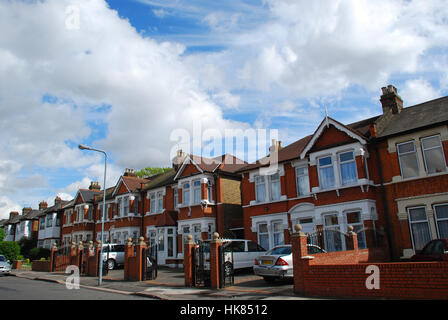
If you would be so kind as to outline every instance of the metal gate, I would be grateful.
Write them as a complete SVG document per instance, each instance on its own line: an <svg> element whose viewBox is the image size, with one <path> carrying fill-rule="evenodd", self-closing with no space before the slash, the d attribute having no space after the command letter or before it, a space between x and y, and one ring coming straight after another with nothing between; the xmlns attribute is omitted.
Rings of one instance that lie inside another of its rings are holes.
<svg viewBox="0 0 448 320"><path fill-rule="evenodd" d="M320 231L312 233L307 235L307 244L317 246L324 250L328 252L340 251L344 250L345 246L345 233L341 232L342 231L331 229Z"/></svg>
<svg viewBox="0 0 448 320"><path fill-rule="evenodd" d="M142 273L141 275L142 281L149 280L153 280L157 278L158 269L157 258L157 246L151 246L146 249L142 251Z"/></svg>
<svg viewBox="0 0 448 320"><path fill-rule="evenodd" d="M90 247L86 246L81 250L79 252L79 265L80 275L84 275L87 274L87 262L89 255L89 248Z"/></svg>
<svg viewBox="0 0 448 320"><path fill-rule="evenodd" d="M227 242L223 244L223 245L219 247L218 251L219 255L219 268L220 284L220 288L228 286L232 286L234 283L234 267L233 252L231 242Z"/></svg>
<svg viewBox="0 0 448 320"><path fill-rule="evenodd" d="M57 271L61 271L65 272L66 268L70 265L71 265L70 247L63 247L54 252L53 263L52 269L55 273Z"/></svg>
<svg viewBox="0 0 448 320"><path fill-rule="evenodd" d="M199 241L197 247L193 251L193 280L194 286L201 286L210 287L210 242Z"/></svg>

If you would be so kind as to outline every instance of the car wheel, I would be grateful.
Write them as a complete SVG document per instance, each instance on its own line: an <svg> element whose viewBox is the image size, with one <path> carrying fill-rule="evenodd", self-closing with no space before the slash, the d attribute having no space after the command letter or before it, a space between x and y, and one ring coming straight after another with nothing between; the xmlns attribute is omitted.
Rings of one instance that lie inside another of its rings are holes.
<svg viewBox="0 0 448 320"><path fill-rule="evenodd" d="M269 283L273 283L275 281L275 277L267 276L263 277L264 280Z"/></svg>
<svg viewBox="0 0 448 320"><path fill-rule="evenodd" d="M233 264L229 262L226 262L224 265L224 274L225 276L229 276L233 274Z"/></svg>
<svg viewBox="0 0 448 320"><path fill-rule="evenodd" d="M110 258L107 262L107 265L109 270L113 270L114 269L116 265L115 260L111 259Z"/></svg>

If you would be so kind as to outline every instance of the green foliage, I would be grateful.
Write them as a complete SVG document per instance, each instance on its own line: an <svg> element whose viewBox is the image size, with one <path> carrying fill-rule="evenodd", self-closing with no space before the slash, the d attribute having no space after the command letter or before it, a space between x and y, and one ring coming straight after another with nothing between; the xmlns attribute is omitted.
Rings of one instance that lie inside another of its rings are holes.
<svg viewBox="0 0 448 320"><path fill-rule="evenodd" d="M15 260L22 260L23 262L24 258L23 255L17 255Z"/></svg>
<svg viewBox="0 0 448 320"><path fill-rule="evenodd" d="M42 259L40 258L48 259L50 256L50 251L49 249L41 248L34 248L29 251L29 257L31 261L38 260Z"/></svg>
<svg viewBox="0 0 448 320"><path fill-rule="evenodd" d="M139 177L144 177L151 176L164 173L171 170L173 168L165 167L167 168L157 167L147 167L138 171L135 171L135 174Z"/></svg>
<svg viewBox="0 0 448 320"><path fill-rule="evenodd" d="M12 261L17 259L17 258L20 254L20 247L17 242L11 241L4 241L0 242L0 254L5 255L6 259Z"/></svg>
<svg viewBox="0 0 448 320"><path fill-rule="evenodd" d="M3 241L6 236L6 234L3 228L0 228L0 242Z"/></svg>
<svg viewBox="0 0 448 320"><path fill-rule="evenodd" d="M23 237L18 241L18 243L20 247L20 251L23 256L28 257L30 256L30 252L35 246L35 242L34 240Z"/></svg>

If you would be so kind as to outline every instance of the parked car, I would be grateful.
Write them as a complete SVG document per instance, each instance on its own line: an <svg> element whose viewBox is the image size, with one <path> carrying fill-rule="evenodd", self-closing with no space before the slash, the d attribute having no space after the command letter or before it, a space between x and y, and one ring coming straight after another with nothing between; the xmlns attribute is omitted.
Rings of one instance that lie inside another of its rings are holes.
<svg viewBox="0 0 448 320"><path fill-rule="evenodd" d="M280 245L273 248L255 259L253 269L255 274L263 277L265 281L272 282L278 279L293 278L292 245ZM308 244L308 254L325 253L326 251L318 246L310 244Z"/></svg>
<svg viewBox="0 0 448 320"><path fill-rule="evenodd" d="M122 244L103 244L103 261L105 261L109 270L112 270L119 266L123 266L124 264L124 250L125 246Z"/></svg>
<svg viewBox="0 0 448 320"><path fill-rule="evenodd" d="M232 273L234 270L246 268L251 268L253 265L255 257L258 257L261 253L266 251L265 249L256 243L250 240L242 239L225 239L221 240L226 244L226 250L224 254L224 259L225 273L228 274ZM205 262L204 269L209 271L209 261L210 257L209 252L209 241L203 241L205 257ZM196 258L199 259L199 256Z"/></svg>
<svg viewBox="0 0 448 320"><path fill-rule="evenodd" d="M10 261L8 261L4 255L0 255L0 273L1 275L10 274L11 272L11 266Z"/></svg>
<svg viewBox="0 0 448 320"><path fill-rule="evenodd" d="M418 251L415 255L411 257L411 261L448 261L448 238L443 239L436 239L431 241L426 244L422 250Z"/></svg>

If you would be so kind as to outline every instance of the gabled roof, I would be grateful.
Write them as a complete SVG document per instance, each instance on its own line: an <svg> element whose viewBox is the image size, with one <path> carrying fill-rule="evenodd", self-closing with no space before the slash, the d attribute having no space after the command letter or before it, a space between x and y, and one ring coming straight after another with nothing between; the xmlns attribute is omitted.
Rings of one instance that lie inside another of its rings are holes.
<svg viewBox="0 0 448 320"><path fill-rule="evenodd" d="M31 211L24 215L18 217L21 217L20 220L32 220L37 219L39 215L43 212L45 211L43 210L31 210Z"/></svg>
<svg viewBox="0 0 448 320"><path fill-rule="evenodd" d="M148 179L131 176L126 176L122 175L119 179L115 187L112 195L115 196L115 195L118 191L122 183L125 185L129 192L135 192L139 190L140 190L141 186L149 181Z"/></svg>
<svg viewBox="0 0 448 320"><path fill-rule="evenodd" d="M83 189L79 189L74 199L75 203L78 196L79 195L81 196L83 203L86 203L91 202L94 200L94 196L102 191L98 190L93 190Z"/></svg>
<svg viewBox="0 0 448 320"><path fill-rule="evenodd" d="M0 227L1 227L7 224L8 220L9 219L1 219L0 222Z"/></svg>
<svg viewBox="0 0 448 320"><path fill-rule="evenodd" d="M325 127L326 125L325 118L313 134L300 139L282 148L278 152L278 163L299 159L301 154L310 143L312 139L316 134L322 125ZM335 123L339 126L343 126L345 130L351 132L352 135L356 135L361 138L367 141L370 137L370 133L369 129L370 125L376 121L380 116L376 116L371 118L370 118L356 122L346 125L341 124L335 120L330 118L332 121L329 120L329 124ZM244 172L254 170L262 167L269 166L269 155L260 159L253 163L244 167L237 171L241 173Z"/></svg>
<svg viewBox="0 0 448 320"><path fill-rule="evenodd" d="M394 135L429 126L434 126L441 123L448 122L448 96L447 96L402 109L400 113L395 114L390 118L382 131L377 133L378 138Z"/></svg>
<svg viewBox="0 0 448 320"><path fill-rule="evenodd" d="M111 187L106 189L106 201L112 199L113 199L113 193L115 189L115 186ZM104 190L101 190L101 192L95 195L94 200L96 202L102 202L104 195Z"/></svg>
<svg viewBox="0 0 448 320"><path fill-rule="evenodd" d="M342 132L343 132L353 139L358 141L363 145L367 144L367 140L362 135L351 128L335 120L330 117L326 117L321 123L316 130L309 141L303 149L300 155L300 159L304 159L306 155L310 150L318 139L323 133L325 129L332 125Z"/></svg>
<svg viewBox="0 0 448 320"><path fill-rule="evenodd" d="M213 158L201 157L193 155L187 155L180 168L177 172L174 181L181 175L187 164L192 163L202 173L206 172L211 173L218 171L232 174L236 172L243 167L247 166L248 163L232 155L228 154L224 154Z"/></svg>
<svg viewBox="0 0 448 320"><path fill-rule="evenodd" d="M69 201L66 202L63 206L64 209L70 207L74 206L75 202L75 199L77 198L73 199Z"/></svg>
<svg viewBox="0 0 448 320"><path fill-rule="evenodd" d="M55 212L62 209L66 203L67 203L70 201L62 200L61 201L57 203L57 204L47 208L48 209L42 210L39 214L39 216L42 216L52 212Z"/></svg>

